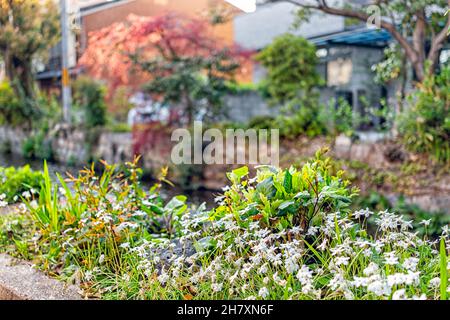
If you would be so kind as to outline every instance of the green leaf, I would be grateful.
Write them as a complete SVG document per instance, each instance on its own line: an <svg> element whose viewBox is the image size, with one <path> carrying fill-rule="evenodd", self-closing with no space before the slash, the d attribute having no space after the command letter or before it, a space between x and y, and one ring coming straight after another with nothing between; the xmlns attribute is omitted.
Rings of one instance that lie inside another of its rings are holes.
<svg viewBox="0 0 450 320"><path fill-rule="evenodd" d="M274 185L274 183L273 176L271 176L265 179L256 186L256 189L258 193L261 193L269 199L273 198L274 197L276 193L276 189Z"/></svg>
<svg viewBox="0 0 450 320"><path fill-rule="evenodd" d="M292 176L289 171L290 170L285 170L285 174L283 184L283 186L286 192L289 193L292 191Z"/></svg>
<svg viewBox="0 0 450 320"><path fill-rule="evenodd" d="M448 275L447 272L447 263L446 248L444 239L442 238L440 242L440 286L441 300L447 300Z"/></svg>

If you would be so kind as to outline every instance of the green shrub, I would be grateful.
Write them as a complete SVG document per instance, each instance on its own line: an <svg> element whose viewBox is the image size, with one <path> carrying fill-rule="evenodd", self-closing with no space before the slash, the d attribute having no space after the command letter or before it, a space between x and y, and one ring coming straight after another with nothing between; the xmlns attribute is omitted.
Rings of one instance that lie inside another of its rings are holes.
<svg viewBox="0 0 450 320"><path fill-rule="evenodd" d="M280 136L290 138L294 138L300 135L305 135L312 137L323 135L329 133L329 124L325 116L326 115L324 106L319 104L318 101L309 102L301 103L295 107L295 110L279 116L275 122L276 127L280 129ZM291 106L295 105L295 101L289 105Z"/></svg>
<svg viewBox="0 0 450 320"><path fill-rule="evenodd" d="M22 155L27 159L34 159L49 160L53 159L53 151L52 146L50 140L46 138L46 130L44 131L40 130L40 131L29 137L23 142L22 149Z"/></svg>
<svg viewBox="0 0 450 320"><path fill-rule="evenodd" d="M0 125L11 125L13 126L18 125L23 121L26 116L19 100L16 96L13 90L8 82L4 81L5 82L0 82Z"/></svg>
<svg viewBox="0 0 450 320"><path fill-rule="evenodd" d="M264 116L256 116L251 119L250 120L248 124L248 128L259 129L268 129L275 128L275 118L271 116L266 115Z"/></svg>
<svg viewBox="0 0 450 320"><path fill-rule="evenodd" d="M247 167L236 169L227 175L232 184L229 190L225 192L222 204L215 209L213 215L221 217L228 213L232 213L237 221L245 225L252 221L260 221L264 226L282 230L297 225L301 226L306 231L309 226L317 216L319 212L333 212L338 211L347 212L352 196L356 194L348 188L348 182L341 180L342 171L336 176L331 176L329 172L331 159L321 160L322 152L318 151L315 162L305 164L300 170L293 168L283 170L268 166L264 166L258 169L256 179L251 184L246 178L249 172Z"/></svg>
<svg viewBox="0 0 450 320"><path fill-rule="evenodd" d="M37 191L40 187L40 185L43 180L43 176L42 172L38 171L33 171L28 164L25 166L20 168L8 167L9 168L0 167L0 194L6 194L6 202L14 202L18 200L18 197L21 197L23 193L32 189Z"/></svg>
<svg viewBox="0 0 450 320"><path fill-rule="evenodd" d="M429 154L438 161L444 163L450 163L450 67L443 67L439 75L432 74L428 76L408 98L409 107L400 115L398 128L406 147L412 151Z"/></svg>
<svg viewBox="0 0 450 320"><path fill-rule="evenodd" d="M98 82L87 77L79 77L74 84L74 104L83 112L83 125L89 128L105 125L107 121L106 114L107 106L106 108L105 97L106 91L105 87Z"/></svg>
<svg viewBox="0 0 450 320"><path fill-rule="evenodd" d="M297 99L303 95L309 95L311 89L321 84L321 80L316 70L318 59L316 55L316 47L311 43L305 39L291 34L285 34L278 37L267 47L258 54L257 59L267 70L267 76L262 85L267 91L274 103L285 103Z"/></svg>

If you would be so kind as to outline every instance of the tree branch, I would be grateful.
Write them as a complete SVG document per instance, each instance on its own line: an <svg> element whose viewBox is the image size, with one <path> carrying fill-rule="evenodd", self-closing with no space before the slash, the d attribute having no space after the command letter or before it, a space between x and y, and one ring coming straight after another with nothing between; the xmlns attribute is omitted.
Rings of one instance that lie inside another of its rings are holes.
<svg viewBox="0 0 450 320"><path fill-rule="evenodd" d="M433 65L434 66L437 62L439 52L442 48L444 43L447 38L447 34L448 30L450 27L450 14L448 14L448 16L446 24L441 31L434 36L433 37L431 41L431 46L428 55L427 59L431 61Z"/></svg>

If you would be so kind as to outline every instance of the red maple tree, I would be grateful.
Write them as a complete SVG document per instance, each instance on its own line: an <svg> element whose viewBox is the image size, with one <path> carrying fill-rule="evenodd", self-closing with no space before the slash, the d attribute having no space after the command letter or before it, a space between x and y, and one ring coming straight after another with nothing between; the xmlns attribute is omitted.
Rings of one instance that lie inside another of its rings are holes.
<svg viewBox="0 0 450 320"><path fill-rule="evenodd" d="M178 14L169 13L154 17L143 17L130 14L124 22L115 23L107 27L89 34L88 46L79 61L79 65L93 77L106 81L111 92L119 86L137 87L153 77L145 69L145 64L136 63L132 57L149 58L160 57L168 61L188 57L205 57L213 55L219 52L226 52L228 58L241 61L246 60L251 56L252 52L241 49L236 46L228 46L219 38L213 34L212 29L206 20L195 19ZM166 72L171 72L169 67Z"/></svg>

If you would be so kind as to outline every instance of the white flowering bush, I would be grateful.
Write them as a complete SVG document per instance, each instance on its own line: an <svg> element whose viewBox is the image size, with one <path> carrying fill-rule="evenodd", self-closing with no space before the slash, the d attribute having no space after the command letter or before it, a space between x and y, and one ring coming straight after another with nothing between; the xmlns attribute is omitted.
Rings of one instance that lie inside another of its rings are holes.
<svg viewBox="0 0 450 320"><path fill-rule="evenodd" d="M443 228L440 238L419 237L413 229L412 222L388 211L372 212L368 209L353 211L349 206L355 193L341 177L329 174L329 162L320 155L302 168L284 170L267 166L258 168L255 177L250 177L247 167L239 168L227 174L231 184L217 200L216 208L207 211L204 205L188 210L183 197L176 197L164 205L155 188L147 192L140 187L133 170L130 179L108 171L99 178L90 170L74 180L75 192L65 187L60 196L66 201L55 209L50 204L58 203L42 189L38 203L29 204L21 217L0 218L0 240L3 248L16 251L23 257L34 261L69 281L79 282L87 295L109 299L400 299L447 299L449 288L448 282L450 241L448 226Z"/></svg>
<svg viewBox="0 0 450 320"><path fill-rule="evenodd" d="M386 212L372 213L368 209L347 214L333 213L322 215L322 225L310 227L306 232L297 226L278 231L263 227L256 221L242 228L231 213L212 221L208 213L184 216L181 243L195 243L197 251L190 255L176 253L174 244L169 241L160 243L146 242L129 250L129 255L138 255L139 261L137 269L143 276L133 278L140 279L139 287L152 287L155 292L141 292L144 297L157 298L161 292L165 298L195 297L202 299L418 299L438 299L450 289L446 281L441 289L441 283L450 266L445 253L450 249L448 229L444 228L442 235L442 255L436 249L439 242L419 238L410 230L411 223L392 213ZM367 228L367 220L370 216L376 218L377 231L371 236ZM167 263L161 263L161 248L171 253Z"/></svg>

